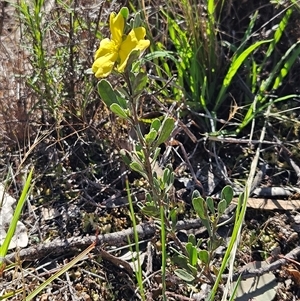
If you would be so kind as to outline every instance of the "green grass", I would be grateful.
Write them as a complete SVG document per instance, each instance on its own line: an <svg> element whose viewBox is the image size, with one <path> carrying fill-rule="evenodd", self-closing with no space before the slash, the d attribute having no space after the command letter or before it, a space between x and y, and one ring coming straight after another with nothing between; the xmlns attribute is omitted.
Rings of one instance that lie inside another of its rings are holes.
<svg viewBox="0 0 300 301"><path fill-rule="evenodd" d="M292 4L288 7L283 9L270 20L260 27L272 25L271 34L266 38L253 39L259 30L258 23L259 9L250 16L248 24L241 39L231 42L222 39L227 36L220 29L225 9L225 3L221 2L217 6L215 1L205 1L205 5L199 5L192 1L173 1L167 3L161 14L166 26L168 36L166 41L176 50L168 51L167 47L159 42L152 45L152 55L165 52L165 57L154 59L158 78L173 78L172 84L166 93L167 99L176 99L179 103L183 99L187 106L192 110L205 112L209 120L200 121L208 133L215 133L220 131L220 125L215 121L224 117L224 107L227 107L227 117L229 122L231 118L228 102L234 104L231 91L233 84L243 91L244 99L240 101L238 109L241 116L234 127L223 127L219 134L226 135L238 135L252 121L257 117L262 117L268 106L300 96L294 93L280 97L276 96L279 89L299 55L299 42L293 42L283 55L278 56L277 47L289 23L290 17L297 12L295 10L296 4ZM255 53L267 47L264 57L258 61ZM270 62L272 67L269 71Z"/></svg>
<svg viewBox="0 0 300 301"><path fill-rule="evenodd" d="M31 187L31 183L33 174L33 170L32 168L27 178L23 188L22 193L17 203L13 216L3 243L0 247L0 271L6 270L5 269L6 264L3 260L7 254L9 246L14 234L19 220L22 212L22 210L27 198L27 195ZM4 204L2 204L2 199L0 205L0 210ZM0 197L4 198L4 195Z"/></svg>
<svg viewBox="0 0 300 301"><path fill-rule="evenodd" d="M30 114L41 111L41 123L47 123L49 119L53 119L58 125L66 120L74 123L79 121L88 122L88 117L93 114L89 109L90 101L90 97L93 92L93 83L90 79L90 75L85 74L86 70L89 66L90 56L97 38L101 38L97 32L98 23L92 23L92 20L85 19L79 14L78 14L74 5L70 2L57 1L54 11L44 0L40 0L33 2L22 0L16 7L19 17L23 48L28 52L29 61L31 72L26 75L26 83L36 98L35 106L31 108ZM101 11L97 17L99 23Z"/></svg>

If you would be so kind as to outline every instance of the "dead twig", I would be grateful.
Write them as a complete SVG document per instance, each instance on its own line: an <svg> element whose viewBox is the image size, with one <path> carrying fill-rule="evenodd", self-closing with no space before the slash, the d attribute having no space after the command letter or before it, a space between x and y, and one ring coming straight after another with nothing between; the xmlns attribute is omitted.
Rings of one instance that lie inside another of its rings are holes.
<svg viewBox="0 0 300 301"><path fill-rule="evenodd" d="M9 262L15 262L17 258L22 261L32 261L49 256L57 256L68 253L77 253L81 250L96 242L96 246L100 246L103 247L103 245L116 247L121 246L128 245L128 237L133 240L134 232L132 228L108 234L82 237L74 237L67 239L57 239L47 243L29 247L13 253L9 254L4 259ZM144 223L137 226L137 232L140 240L144 240L153 237L156 232L156 227L154 223ZM192 220L178 221L176 225L176 231L194 229L192 228L200 229L203 225L200 219L190 219ZM230 222L232 216L231 212L236 207L233 204L220 219L220 223L228 221ZM95 248L95 251L99 253L103 253L103 249L99 248Z"/></svg>
<svg viewBox="0 0 300 301"><path fill-rule="evenodd" d="M96 246L101 246L105 245L112 246L119 246L128 244L128 237L132 238L134 233L132 228L131 228L113 233L95 236L77 237L73 237L69 239L55 239L54 241L43 244L41 244L20 250L19 252L15 252L10 254L5 257L5 260L9 262L15 262L17 255L20 260L27 261L32 261L49 256L49 255L54 256L60 255L68 253L77 253L78 251L87 247L96 241ZM145 224L138 225L136 229L140 240L148 238L153 237L156 231L155 225L151 223L143 223Z"/></svg>
<svg viewBox="0 0 300 301"><path fill-rule="evenodd" d="M284 265L292 259L297 258L300 254L300 247L298 246L290 252L284 256L280 256L279 259L269 264L258 269L245 269L242 271L238 273L233 274L232 280L235 281L241 276L241 280L244 280L253 277L261 276L262 275L270 272L280 268L280 267ZM224 278L227 279L229 275L224 275Z"/></svg>

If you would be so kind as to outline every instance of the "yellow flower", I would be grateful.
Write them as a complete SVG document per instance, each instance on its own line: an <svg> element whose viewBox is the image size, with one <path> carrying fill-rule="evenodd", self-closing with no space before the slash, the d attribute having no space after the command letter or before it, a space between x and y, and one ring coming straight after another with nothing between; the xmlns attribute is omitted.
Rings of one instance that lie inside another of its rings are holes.
<svg viewBox="0 0 300 301"><path fill-rule="evenodd" d="M145 28L141 27L136 28L132 29L128 35L124 35L125 20L120 11L117 15L113 12L110 16L110 23L111 39L106 38L100 42L100 46L95 55L95 60L92 66L92 70L97 78L107 77L111 72L117 62L117 69L119 72L123 72L125 68L130 54L133 50L137 50L144 51L150 45L150 41L144 39L146 32Z"/></svg>

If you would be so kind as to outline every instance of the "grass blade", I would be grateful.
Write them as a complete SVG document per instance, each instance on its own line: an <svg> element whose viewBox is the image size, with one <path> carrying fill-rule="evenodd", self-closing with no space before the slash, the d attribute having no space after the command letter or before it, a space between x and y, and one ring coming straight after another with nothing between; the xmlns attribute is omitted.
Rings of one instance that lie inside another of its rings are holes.
<svg viewBox="0 0 300 301"><path fill-rule="evenodd" d="M84 258L95 246L96 243L93 243L86 249L71 261L65 265L62 269L53 275L49 278L36 289L26 297L25 301L29 301L33 299L36 296L47 286L54 280L71 268L78 262Z"/></svg>
<svg viewBox="0 0 300 301"><path fill-rule="evenodd" d="M27 178L21 195L18 201L14 214L5 238L4 242L0 247L0 271L2 267L3 268L4 263L2 259L6 256L11 240L15 232L16 227L20 217L24 204L26 201L26 197L30 187L33 172L32 168Z"/></svg>
<svg viewBox="0 0 300 301"><path fill-rule="evenodd" d="M273 40L268 40L264 41L260 41L250 46L245 50L238 56L233 58L233 61L229 68L229 69L225 77L220 91L218 95L214 110L215 112L219 108L225 98L226 92L231 82L237 71L242 64L249 55L256 49L261 45L267 43L271 42Z"/></svg>

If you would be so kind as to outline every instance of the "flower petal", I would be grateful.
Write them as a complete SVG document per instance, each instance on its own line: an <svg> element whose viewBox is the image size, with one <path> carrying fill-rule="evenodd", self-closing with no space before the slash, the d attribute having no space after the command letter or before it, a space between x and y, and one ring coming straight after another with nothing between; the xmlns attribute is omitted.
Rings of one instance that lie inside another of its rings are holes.
<svg viewBox="0 0 300 301"><path fill-rule="evenodd" d="M124 18L120 12L116 15L116 13L114 12L110 14L110 25L111 37L113 41L114 41L119 47L122 41L122 38L124 30L125 22Z"/></svg>
<svg viewBox="0 0 300 301"><path fill-rule="evenodd" d="M139 28L132 29L126 38L122 43L119 52L120 62L118 67L118 71L122 72L125 68L127 61L132 50L140 50L141 52L145 50L150 45L150 41L144 39L146 32L145 28L141 27L137 27Z"/></svg>
<svg viewBox="0 0 300 301"><path fill-rule="evenodd" d="M96 59L92 66L92 70L97 78L102 78L106 77L111 73L118 56L117 53L111 53L100 57Z"/></svg>
<svg viewBox="0 0 300 301"><path fill-rule="evenodd" d="M94 56L95 60L101 57L102 56L109 55L107 54L112 54L116 52L116 47L115 42L110 40L111 39L105 38L107 39L103 39L100 43L100 45Z"/></svg>
<svg viewBox="0 0 300 301"><path fill-rule="evenodd" d="M107 77L111 72L116 61L118 57L117 48L115 42L110 40L111 39L106 38L106 39L101 40L99 49L96 51L95 56L95 61L92 66L92 70L97 78L103 77Z"/></svg>

